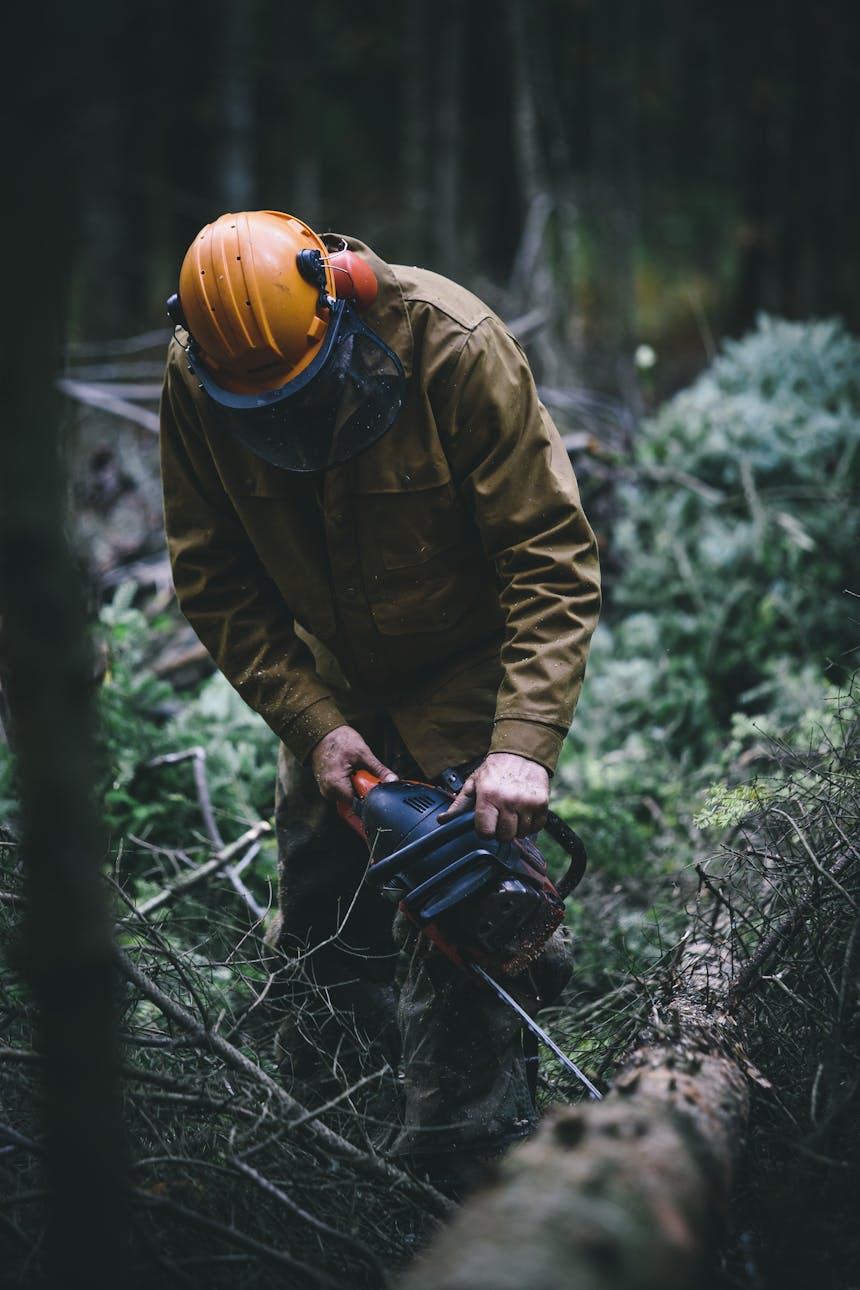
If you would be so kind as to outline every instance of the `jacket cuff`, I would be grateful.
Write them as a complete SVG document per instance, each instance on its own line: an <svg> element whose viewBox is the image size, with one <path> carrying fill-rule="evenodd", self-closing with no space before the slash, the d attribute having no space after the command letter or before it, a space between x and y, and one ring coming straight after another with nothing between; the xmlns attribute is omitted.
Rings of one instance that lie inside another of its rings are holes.
<svg viewBox="0 0 860 1290"><path fill-rule="evenodd" d="M520 755L543 765L551 776L554 772L565 737L558 728L521 719L503 718L495 722L488 752L506 752Z"/></svg>
<svg viewBox="0 0 860 1290"><path fill-rule="evenodd" d="M300 712L285 726L279 732L280 737L285 745L301 763L305 763L316 744L328 733L335 728L348 724L334 701L329 698L321 698Z"/></svg>

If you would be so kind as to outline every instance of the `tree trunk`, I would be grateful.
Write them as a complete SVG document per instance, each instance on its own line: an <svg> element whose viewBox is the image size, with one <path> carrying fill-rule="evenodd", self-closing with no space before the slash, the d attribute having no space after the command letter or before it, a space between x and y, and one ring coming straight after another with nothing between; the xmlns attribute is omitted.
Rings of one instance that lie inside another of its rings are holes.
<svg viewBox="0 0 860 1290"><path fill-rule="evenodd" d="M256 204L256 117L254 97L253 46L255 27L255 0L228 0L222 7L223 41L220 49L222 91L219 96L221 151L218 167L219 189L226 209L233 211L247 210Z"/></svg>
<svg viewBox="0 0 860 1290"><path fill-rule="evenodd" d="M457 1219L397 1286L400 1290L544 1290L697 1290L703 1284L722 1226L748 1113L748 1081L739 1064L726 1054L725 1037L692 1010L680 1006L671 1019L678 1038L651 1041L632 1054L603 1102L560 1109L549 1116L533 1139L511 1153L501 1165L496 1181L466 1204Z"/></svg>
<svg viewBox="0 0 860 1290"><path fill-rule="evenodd" d="M37 1044L45 1060L38 1123L47 1217L45 1276L39 1283L51 1288L85 1284L93 1290L110 1290L124 1283L125 1181L114 1010L116 982L100 866L105 850L93 803L93 750L90 698L92 662L86 639L83 597L65 533L65 487L60 436L61 406L54 382L60 366L68 284L80 222L72 171L80 125L70 107L80 86L95 82L106 51L98 8L89 16L65 6L22 10L21 51L39 51L16 86L12 69L3 88L25 128L8 132L6 161L29 205L26 219L14 202L6 205L6 246L15 246L6 266L5 286L11 302L2 352L5 423L0 440L0 609L3 623L6 696L13 716L23 827L21 846L29 896L19 960L38 1010ZM7 1147L6 1168L15 1170L21 1157Z"/></svg>
<svg viewBox="0 0 860 1290"><path fill-rule="evenodd" d="M430 139L428 103L430 99L426 69L429 26L426 0L407 0L403 13L404 31L403 37L410 73L404 86L403 119L403 146L404 204L406 216L405 244L414 263L423 263L430 252L429 235L431 200L431 186L428 165L430 153Z"/></svg>
<svg viewBox="0 0 860 1290"><path fill-rule="evenodd" d="M638 114L640 38L640 0L623 0L614 6L594 6L592 18L593 57L597 68L592 94L590 219L594 244L595 276L591 286L596 301L586 362L595 386L620 397L638 414L641 410L633 362L636 322L635 257L638 234L639 179L639 129Z"/></svg>
<svg viewBox="0 0 860 1290"><path fill-rule="evenodd" d="M455 1221L408 1271L398 1290L562 1290L699 1290L706 1280L722 1232L749 1113L749 1077L758 1078L736 1041L733 1019L713 1001L728 998L732 966L724 908L705 945L690 938L677 978L685 983L670 1006L657 1016L622 1064L604 1101L557 1109L548 1116L533 1139L508 1154L491 1184L467 1203Z"/></svg>
<svg viewBox="0 0 860 1290"><path fill-rule="evenodd" d="M439 16L439 60L436 114L436 144L434 158L435 210L432 251L434 262L445 273L455 278L459 277L463 259L461 205L463 142L463 61L464 15L462 6L455 1L441 8Z"/></svg>

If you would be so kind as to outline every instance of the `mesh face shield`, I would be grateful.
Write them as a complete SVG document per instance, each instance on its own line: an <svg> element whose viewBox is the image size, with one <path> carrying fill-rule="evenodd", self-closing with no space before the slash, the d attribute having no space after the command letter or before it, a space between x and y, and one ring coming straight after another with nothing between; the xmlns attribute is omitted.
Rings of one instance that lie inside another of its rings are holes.
<svg viewBox="0 0 860 1290"><path fill-rule="evenodd" d="M337 301L332 307L330 323L319 354L296 378L275 390L245 395L231 393L219 386L192 343L188 350L191 369L209 396L216 426L242 441L252 452L276 467L297 472L319 471L349 461L381 437L395 422L404 400L405 378L400 360L362 320L346 301Z"/></svg>

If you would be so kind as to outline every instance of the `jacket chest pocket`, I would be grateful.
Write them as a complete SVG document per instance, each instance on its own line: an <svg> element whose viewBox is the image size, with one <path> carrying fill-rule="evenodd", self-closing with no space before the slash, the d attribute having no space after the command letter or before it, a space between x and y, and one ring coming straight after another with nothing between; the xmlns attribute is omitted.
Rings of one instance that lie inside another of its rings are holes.
<svg viewBox="0 0 860 1290"><path fill-rule="evenodd" d="M377 629L384 635L405 635L447 631L458 623L471 608L480 583L477 566L482 563L480 541L476 528L462 506L453 484L448 481L410 490L363 493L358 499L363 564L370 608Z"/></svg>
<svg viewBox="0 0 860 1290"><path fill-rule="evenodd" d="M331 639L337 630L330 576L326 559L324 529L318 495L311 481L290 478L285 474L255 481L233 497L236 510L262 564L296 621L319 640Z"/></svg>
<svg viewBox="0 0 860 1290"><path fill-rule="evenodd" d="M363 495L359 500L362 531L369 535L373 552L369 561L391 571L420 567L451 555L462 541L464 516L452 484L448 482L422 489L399 493L389 492Z"/></svg>

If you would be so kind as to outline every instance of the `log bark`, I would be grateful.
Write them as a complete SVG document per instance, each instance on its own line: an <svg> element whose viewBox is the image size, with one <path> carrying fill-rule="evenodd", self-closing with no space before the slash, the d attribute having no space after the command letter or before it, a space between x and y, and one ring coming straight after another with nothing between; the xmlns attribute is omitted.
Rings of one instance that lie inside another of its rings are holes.
<svg viewBox="0 0 860 1290"><path fill-rule="evenodd" d="M532 1140L508 1154L493 1181L468 1201L455 1220L413 1265L398 1284L398 1290L504 1290L654 1290L697 1290L704 1284L723 1225L748 1118L750 1069L735 1041L730 1017L709 1014L695 1003L681 1002L626 1060L603 1102L562 1108L550 1114Z"/></svg>

